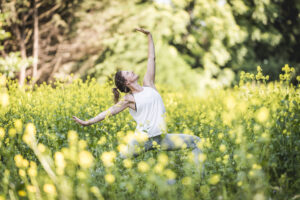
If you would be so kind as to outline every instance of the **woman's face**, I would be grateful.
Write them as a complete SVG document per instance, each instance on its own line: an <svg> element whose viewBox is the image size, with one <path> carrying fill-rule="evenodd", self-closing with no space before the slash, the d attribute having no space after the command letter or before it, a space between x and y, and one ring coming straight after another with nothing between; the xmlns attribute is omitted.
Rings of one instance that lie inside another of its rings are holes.
<svg viewBox="0 0 300 200"><path fill-rule="evenodd" d="M122 75L125 79L127 83L128 84L129 84L137 80L138 80L139 76L137 75L132 71L122 71Z"/></svg>

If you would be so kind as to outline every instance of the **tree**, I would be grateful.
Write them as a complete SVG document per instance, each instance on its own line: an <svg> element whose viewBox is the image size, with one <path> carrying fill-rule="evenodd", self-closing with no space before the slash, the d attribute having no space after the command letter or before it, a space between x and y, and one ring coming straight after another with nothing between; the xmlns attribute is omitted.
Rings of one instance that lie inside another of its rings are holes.
<svg viewBox="0 0 300 200"><path fill-rule="evenodd" d="M232 9L232 12L238 25L243 29L247 31L247 36L242 46L231 49L233 54L238 54L239 50L245 52L245 59L234 58L229 64L236 70L238 69L238 65L241 66L248 71L254 70L256 65L261 65L266 73L271 75L271 80L278 79L282 67L286 64L290 64L296 69L296 73L300 73L300 59L298 55L298 50L300 47L300 41L295 38L300 38L300 20L299 16L300 10L300 2L296 0L272 0L268 1L264 0L259 1L255 0L248 1L242 0L229 0L228 2Z"/></svg>
<svg viewBox="0 0 300 200"><path fill-rule="evenodd" d="M27 59L27 57L20 57L20 52L16 51L14 52L10 52L7 54L5 53L3 45L0 45L0 50L1 54L0 61L0 73L4 74L6 76L11 78L15 78L15 74L23 68L26 68L30 62L30 59ZM6 20L4 20L8 17L8 13L4 13L0 12L0 39L1 43L7 39L11 37L11 34L3 29L3 28L6 24L5 23Z"/></svg>
<svg viewBox="0 0 300 200"><path fill-rule="evenodd" d="M57 70L61 59L61 48L70 30L74 20L73 16L75 7L80 4L79 0L54 1L40 0L5 0L0 2L0 9L9 14L9 16L6 20L5 30L12 33L11 37L5 39L3 52L20 51L22 59L26 59L28 56L33 56L33 68L27 68L26 73L25 70L26 66L21 67L20 78L20 82L22 85L26 76L31 75L35 77L35 81L39 80L41 81L45 80L44 76L48 77L48 74L52 74L53 70Z"/></svg>

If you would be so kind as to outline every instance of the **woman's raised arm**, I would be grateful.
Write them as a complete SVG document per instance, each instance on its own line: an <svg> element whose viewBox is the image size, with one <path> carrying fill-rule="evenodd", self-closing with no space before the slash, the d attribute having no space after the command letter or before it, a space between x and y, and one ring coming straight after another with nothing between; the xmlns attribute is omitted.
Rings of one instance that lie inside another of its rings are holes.
<svg viewBox="0 0 300 200"><path fill-rule="evenodd" d="M74 116L73 117L74 120L78 123L84 126L92 125L93 124L99 122L103 120L107 117L109 117L115 115L124 110L128 107L129 107L129 101L124 97L123 99L116 104L111 107L107 110L102 112L95 117L90 119L86 121L84 121Z"/></svg>
<svg viewBox="0 0 300 200"><path fill-rule="evenodd" d="M139 31L147 35L148 39L148 56L147 71L144 77L143 84L145 86L156 87L154 86L155 80L155 49L153 40L152 36L150 32L141 28L137 28L134 30Z"/></svg>

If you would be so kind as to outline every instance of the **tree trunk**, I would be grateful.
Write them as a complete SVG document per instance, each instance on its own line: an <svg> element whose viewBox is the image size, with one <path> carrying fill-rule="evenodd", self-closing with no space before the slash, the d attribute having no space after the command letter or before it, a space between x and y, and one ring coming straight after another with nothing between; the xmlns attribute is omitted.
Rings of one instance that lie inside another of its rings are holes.
<svg viewBox="0 0 300 200"><path fill-rule="evenodd" d="M19 25L15 25L15 30L17 37L19 41L21 56L22 59L25 60L27 59L26 50L25 41L23 35L24 34L21 34L20 30L18 26ZM20 86L23 86L24 85L25 77L26 70L27 64L23 64L21 67L19 78L19 82Z"/></svg>
<svg viewBox="0 0 300 200"><path fill-rule="evenodd" d="M38 57L39 40L39 36L38 19L38 15L37 0L34 0L34 32L34 36L33 53L33 78L35 83L38 80L35 80L37 77Z"/></svg>

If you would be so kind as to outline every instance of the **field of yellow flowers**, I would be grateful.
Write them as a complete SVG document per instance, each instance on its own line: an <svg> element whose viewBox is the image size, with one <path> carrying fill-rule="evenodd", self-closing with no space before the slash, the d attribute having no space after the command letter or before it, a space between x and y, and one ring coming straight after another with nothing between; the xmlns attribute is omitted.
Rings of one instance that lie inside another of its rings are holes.
<svg viewBox="0 0 300 200"><path fill-rule="evenodd" d="M291 85L290 80L295 74L295 70L286 65L280 77L280 81L266 83L269 76L264 76L260 67L257 68L257 74L241 73L240 83L231 89L217 89L208 91L204 96L199 97L184 91L176 92L158 87L164 101L167 112L167 127L169 133L183 133L196 135L203 139L198 145L204 153L199 157L205 168L198 168L193 164L191 152L185 149L177 151L164 151L156 150L147 152L135 158L121 160L119 153L124 141L134 130L136 125L128 110L91 126L86 127L80 126L72 120L73 114L83 119L88 119L109 108L113 103L110 85L99 85L93 78L83 82L79 79L68 83L56 82L51 85L44 84L19 88L18 84L0 74L0 200L7 199L192 199L300 199L300 108L299 84Z"/></svg>

